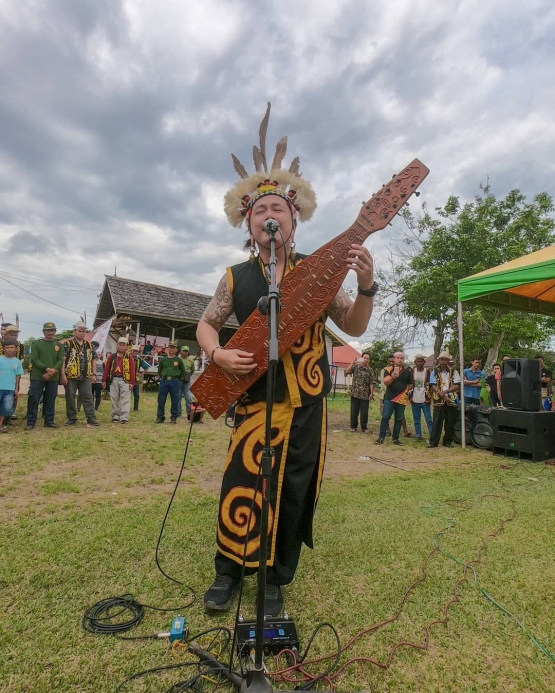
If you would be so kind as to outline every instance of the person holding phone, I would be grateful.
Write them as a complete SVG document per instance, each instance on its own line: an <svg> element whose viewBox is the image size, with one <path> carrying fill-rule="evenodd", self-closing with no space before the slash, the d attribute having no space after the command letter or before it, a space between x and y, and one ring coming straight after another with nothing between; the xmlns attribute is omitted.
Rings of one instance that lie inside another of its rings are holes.
<svg viewBox="0 0 555 693"><path fill-rule="evenodd" d="M408 393L413 389L413 377L412 370L404 367L405 356L403 352L395 352L393 364L386 367L384 375L384 382L386 389L384 396L383 411L377 444L383 444L391 416L395 413L395 418L392 435L392 443L398 446L403 446L399 438L406 407L409 403Z"/></svg>
<svg viewBox="0 0 555 693"><path fill-rule="evenodd" d="M369 433L368 428L368 415L370 400L374 399L375 375L374 371L370 366L370 354L364 353L361 358L355 359L346 370L346 375L352 375L351 399L350 420L350 432L357 432L359 415L361 430L364 433Z"/></svg>

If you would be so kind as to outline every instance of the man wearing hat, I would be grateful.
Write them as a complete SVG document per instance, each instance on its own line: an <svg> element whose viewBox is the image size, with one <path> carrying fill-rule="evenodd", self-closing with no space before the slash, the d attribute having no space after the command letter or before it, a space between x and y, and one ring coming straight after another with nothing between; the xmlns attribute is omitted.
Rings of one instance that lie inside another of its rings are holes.
<svg viewBox="0 0 555 693"><path fill-rule="evenodd" d="M178 408L180 403L181 387L181 382L185 374L185 366L182 360L177 354L177 342L171 340L168 345L168 356L161 357L158 362L158 373L161 379L159 386L157 416L156 423L164 423L165 419L165 406L168 394L169 392L171 400L170 423L175 425L178 415Z"/></svg>
<svg viewBox="0 0 555 693"><path fill-rule="evenodd" d="M43 398L43 408L44 426L48 428L59 428L54 422L55 410L55 404L63 361L64 351L62 346L55 337L57 328L53 322L46 322L43 326L43 338L33 342L30 357L30 363L32 367L30 371L30 385L28 395L26 431L32 431L37 421L40 399Z"/></svg>
<svg viewBox="0 0 555 693"><path fill-rule="evenodd" d="M105 364L102 379L102 386L104 390L110 382L111 415L112 422L126 424L129 418L131 394L135 385L135 360L129 352L127 336L118 338L117 351L109 355Z"/></svg>
<svg viewBox="0 0 555 693"><path fill-rule="evenodd" d="M92 384L96 382L96 353L92 344L85 339L86 331L86 325L82 320L75 324L73 338L66 340L64 347L64 359L60 379L65 388L65 393L67 420L65 425L69 426L77 424L76 394L79 393L88 425L98 426L92 392Z"/></svg>
<svg viewBox="0 0 555 693"><path fill-rule="evenodd" d="M16 341L16 358L23 362L24 354L24 346L18 339L19 333L19 329L16 325L10 324L4 324L2 327L2 340L6 339L9 340ZM0 355L4 354L2 343L0 341Z"/></svg>
<svg viewBox="0 0 555 693"><path fill-rule="evenodd" d="M430 402L429 381L430 371L424 367L426 357L422 354L417 354L414 359L413 376L413 380L414 384L411 393L411 402L416 441L423 441L421 422L422 413L424 415L429 437L431 436L433 425L430 408Z"/></svg>
<svg viewBox="0 0 555 693"><path fill-rule="evenodd" d="M149 364L144 360L143 360L139 354L140 350L140 345L135 343L132 347L132 356L135 366L135 384L133 390L134 406L132 411L139 411L140 387L141 379L140 374L149 368Z"/></svg>
<svg viewBox="0 0 555 693"><path fill-rule="evenodd" d="M431 372L429 381L432 393L433 409L433 424L432 431L428 448L438 448L443 428L445 428L443 439L443 447L452 448L454 429L458 414L456 402L457 393L460 389L460 375L456 369L450 367L451 355L445 351L438 355L438 366Z"/></svg>
<svg viewBox="0 0 555 693"><path fill-rule="evenodd" d="M181 350L180 357L184 364L186 372L181 382L181 389L178 410L178 416L182 416L182 399L185 397L187 418L189 418L191 410L191 406L193 399L190 389L192 375L195 370L194 360L189 355L189 347L186 345L182 345Z"/></svg>

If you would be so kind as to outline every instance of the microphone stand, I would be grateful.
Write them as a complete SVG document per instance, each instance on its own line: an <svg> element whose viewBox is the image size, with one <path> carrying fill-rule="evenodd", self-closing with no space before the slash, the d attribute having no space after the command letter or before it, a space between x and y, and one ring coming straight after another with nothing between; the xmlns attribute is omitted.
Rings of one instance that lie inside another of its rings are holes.
<svg viewBox="0 0 555 693"><path fill-rule="evenodd" d="M267 564L269 503L268 494L275 451L271 446L272 414L275 397L275 383L278 360L278 328L280 305L280 295L276 277L277 259L275 249L276 244L275 229L268 229L270 240L270 260L269 264L270 276L268 295L261 298L258 305L259 311L268 316L268 363L266 401L265 440L261 464L261 490L262 496L260 530L259 567L257 577L257 607L254 668L248 671L246 679L241 687L242 693L273 693L274 689L271 683L264 673L263 653Z"/></svg>

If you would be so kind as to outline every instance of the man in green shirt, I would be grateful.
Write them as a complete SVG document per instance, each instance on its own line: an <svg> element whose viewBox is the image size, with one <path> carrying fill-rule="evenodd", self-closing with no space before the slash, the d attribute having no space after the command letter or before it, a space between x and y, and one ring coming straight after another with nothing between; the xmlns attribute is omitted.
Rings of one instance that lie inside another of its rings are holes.
<svg viewBox="0 0 555 693"><path fill-rule="evenodd" d="M191 379L195 369L194 359L189 356L189 347L186 345L182 345L181 350L180 357L184 364L185 368L185 375L181 383L181 390L178 409L178 416L182 416L182 398L185 398L187 418L189 418L191 410L191 405L193 401L192 393L190 391Z"/></svg>
<svg viewBox="0 0 555 693"><path fill-rule="evenodd" d="M159 386L157 416L156 423L164 423L165 419L165 406L168 394L169 392L171 400L170 421L171 424L176 424L181 392L181 382L185 374L185 366L182 360L177 354L177 343L174 341L170 341L168 347L168 356L161 357L158 362L158 373L161 378Z"/></svg>
<svg viewBox="0 0 555 693"><path fill-rule="evenodd" d="M54 422L55 410L55 404L64 352L62 345L55 339L56 327L53 322L46 322L43 326L43 339L36 340L31 347L30 362L32 366L30 373L30 386L28 396L27 419L26 431L32 431L37 421L39 402L43 397L43 404L44 426L50 428L59 428Z"/></svg>

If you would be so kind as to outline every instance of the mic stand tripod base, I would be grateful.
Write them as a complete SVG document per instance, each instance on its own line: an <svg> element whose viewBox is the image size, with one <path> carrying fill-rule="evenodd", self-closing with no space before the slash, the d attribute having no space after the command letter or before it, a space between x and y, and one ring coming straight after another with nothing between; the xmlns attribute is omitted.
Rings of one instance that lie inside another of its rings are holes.
<svg viewBox="0 0 555 693"><path fill-rule="evenodd" d="M241 693L274 693L274 689L270 681L265 675L263 670L257 669L252 669L247 671L246 678L242 684L240 689Z"/></svg>

